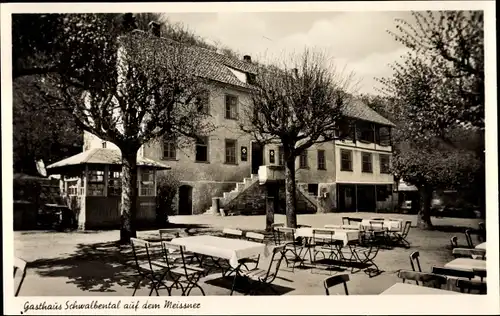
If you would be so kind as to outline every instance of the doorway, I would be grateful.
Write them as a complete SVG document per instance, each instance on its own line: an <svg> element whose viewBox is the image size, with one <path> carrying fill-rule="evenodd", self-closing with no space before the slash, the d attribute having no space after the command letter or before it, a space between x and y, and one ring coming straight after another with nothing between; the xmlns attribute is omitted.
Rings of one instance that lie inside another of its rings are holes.
<svg viewBox="0 0 500 316"><path fill-rule="evenodd" d="M256 142L252 142L251 145L252 156L251 157L252 161L251 162L252 174L258 174L258 170L260 166L264 164L263 153L263 149L261 145Z"/></svg>
<svg viewBox="0 0 500 316"><path fill-rule="evenodd" d="M179 215L191 215L192 213L192 187L188 185L181 185L179 188L178 212Z"/></svg>
<svg viewBox="0 0 500 316"><path fill-rule="evenodd" d="M339 211L344 212L349 212L356 211L356 199L357 201L356 194L356 189L354 185L337 184L338 192L337 190L338 203L338 207Z"/></svg>
<svg viewBox="0 0 500 316"><path fill-rule="evenodd" d="M375 186L373 185L358 185L357 187L358 199L358 211L363 212L374 212L376 208L375 193Z"/></svg>

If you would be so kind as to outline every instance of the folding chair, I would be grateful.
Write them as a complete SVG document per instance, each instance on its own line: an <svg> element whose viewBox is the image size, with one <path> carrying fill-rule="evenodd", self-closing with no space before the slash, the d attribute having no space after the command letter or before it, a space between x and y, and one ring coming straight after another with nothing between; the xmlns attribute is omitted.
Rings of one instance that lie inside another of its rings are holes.
<svg viewBox="0 0 500 316"><path fill-rule="evenodd" d="M415 262L417 263L418 271L418 272L422 272L421 266L419 260L419 251L414 251L416 252L412 252L409 257L410 259L411 266L413 271L416 271L414 263Z"/></svg>
<svg viewBox="0 0 500 316"><path fill-rule="evenodd" d="M457 236L452 236L450 239L451 248L453 249L458 248L458 240Z"/></svg>
<svg viewBox="0 0 500 316"><path fill-rule="evenodd" d="M476 290L481 294L486 294L487 292L487 283L485 282L476 282L469 280L461 279L457 279L456 284L456 285L460 290L463 294L467 289L467 293L471 294L471 290Z"/></svg>
<svg viewBox="0 0 500 316"><path fill-rule="evenodd" d="M406 280L414 280L418 286L420 281L423 286L429 287L440 288L447 284L447 278L444 276L431 273L427 273L414 271L404 270L400 270L398 273L398 277L402 279L404 284Z"/></svg>
<svg viewBox="0 0 500 316"><path fill-rule="evenodd" d="M162 243L162 247L167 263L169 267L169 273L173 280L173 286L180 286L182 292L181 296L188 296L193 288L197 287L201 292L204 297L205 295L204 290L198 283L201 277L204 276L206 271L203 268L191 265L186 264L184 253L184 247L182 246L173 244L169 242L163 241ZM171 252L176 253L180 253L181 259L180 266L173 266L169 257Z"/></svg>
<svg viewBox="0 0 500 316"><path fill-rule="evenodd" d="M388 228L384 226L384 221L379 219L373 219L369 221L370 226L369 230L370 234L377 242L381 242L383 245L387 245L386 241L388 241ZM380 224L380 228L378 227Z"/></svg>
<svg viewBox="0 0 500 316"><path fill-rule="evenodd" d="M364 242L366 247L360 248L355 248L351 245L349 246L354 257L360 265L369 265L363 270L370 278L378 275L383 272L374 261L380 249L380 244L377 239L370 238ZM351 269L351 273L355 273L359 272L362 268L357 269L354 265ZM364 256L360 256L361 253Z"/></svg>
<svg viewBox="0 0 500 316"><path fill-rule="evenodd" d="M243 231L238 229L224 228L222 232L223 236L227 238L234 238L239 239L243 237Z"/></svg>
<svg viewBox="0 0 500 316"><path fill-rule="evenodd" d="M454 249L453 249L452 253L455 258L472 258L477 259L484 260L486 255L486 250L482 249L468 248L456 248Z"/></svg>
<svg viewBox="0 0 500 316"><path fill-rule="evenodd" d="M16 278L16 272L20 271L21 273L21 277L15 291L15 296L17 297L19 293L25 278L26 274L26 270L27 262L24 260L17 257L14 257L14 272L13 277Z"/></svg>
<svg viewBox="0 0 500 316"><path fill-rule="evenodd" d="M248 283L248 289L246 294L252 294L257 292L257 289L269 288L274 294L278 294L272 285L278 274L281 262L285 255L285 245L281 245L279 246L274 246L272 256L267 270L261 269L257 267L251 270L245 271L240 272L239 275L243 277ZM233 293L236 281L235 277L231 291L231 295Z"/></svg>
<svg viewBox="0 0 500 316"><path fill-rule="evenodd" d="M471 231L472 233L471 229L467 229L465 232L466 239L468 247L470 248L474 248L474 246L471 236Z"/></svg>
<svg viewBox="0 0 500 316"><path fill-rule="evenodd" d="M330 288L339 284L343 283L344 288L345 292L345 295L349 295L347 285L347 283L350 279L348 274L342 274L338 275L332 276L324 280L323 284L325 289L326 295L330 295L329 291L329 287Z"/></svg>
<svg viewBox="0 0 500 316"><path fill-rule="evenodd" d="M302 246L303 246L301 241L297 241L295 237L295 229L286 227L276 227L276 234L278 245L284 244L285 248L284 257L287 267L289 267L289 260L295 262L299 261L302 265L304 260L300 257L303 249ZM291 252L294 257L290 260L286 255L287 252ZM294 271L295 265L292 265L292 272Z"/></svg>
<svg viewBox="0 0 500 316"><path fill-rule="evenodd" d="M246 232L245 236L248 241L251 241L260 243L264 243L265 236L263 234L252 232ZM239 261L247 270L249 270L247 264L249 263L253 263L255 264L255 268L257 267L260 259L260 254L255 257L249 258L244 258Z"/></svg>
<svg viewBox="0 0 500 316"><path fill-rule="evenodd" d="M400 232L395 232L393 233L394 241L393 239L394 244L400 244L404 246L406 248L410 248L410 244L407 239L411 226L412 221L406 221L404 225L403 230Z"/></svg>
<svg viewBox="0 0 500 316"><path fill-rule="evenodd" d="M168 272L168 266L162 262L154 261L154 264L151 259L151 255L150 251L151 243L144 240L139 239L135 238L131 238L131 243L135 261L136 267L138 273L136 282L134 286L134 291L132 296L134 296L142 281L148 279L151 283L151 289L149 295L150 297L154 290L158 297L159 295L158 290L160 285L162 285L167 289L169 296L171 293L170 289L163 281ZM140 249L144 249L145 254L147 262L142 261L139 259L140 253Z"/></svg>
<svg viewBox="0 0 500 316"><path fill-rule="evenodd" d="M180 235L180 229L170 228L168 229L159 229L160 240L163 241L170 241L175 238L178 238Z"/></svg>
<svg viewBox="0 0 500 316"><path fill-rule="evenodd" d="M342 225L350 225L350 218L348 217L342 217Z"/></svg>
<svg viewBox="0 0 500 316"><path fill-rule="evenodd" d="M276 224L272 224L271 227L273 239L275 245L279 245L281 241L280 240L280 236L278 231L277 230L278 227L284 227L284 224L282 223L274 223Z"/></svg>

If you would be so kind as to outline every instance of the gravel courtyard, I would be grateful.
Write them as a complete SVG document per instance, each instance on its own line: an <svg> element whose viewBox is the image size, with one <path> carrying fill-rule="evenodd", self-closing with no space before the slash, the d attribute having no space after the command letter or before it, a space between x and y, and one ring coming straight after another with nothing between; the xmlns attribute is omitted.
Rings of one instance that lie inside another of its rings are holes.
<svg viewBox="0 0 500 316"><path fill-rule="evenodd" d="M28 261L28 272L19 296L131 296L135 279L133 275L135 271L124 265L124 258L132 259L130 246L120 246L115 243L120 233L116 231L68 232L26 231L14 233L14 245L15 255ZM434 266L441 266L452 259L450 247L450 238L454 235L458 236L459 245L466 245L464 230L468 227L477 227L479 219L432 218L436 229L432 231L422 231L415 227L417 216L396 214L377 214L386 217L394 217L412 221L412 226L408 238L412 248L395 247L389 250L381 249L375 261L383 273L372 278L361 271L350 275L348 286L350 294L378 294L400 280L395 276L399 269L410 269L409 254L414 251L420 251L422 269L427 272ZM278 293L286 295L324 295L322 282L327 276L339 273L350 273L350 268L344 272L326 271L322 268L292 269L283 264L275 282ZM201 215L199 216L173 216L169 218L171 223L180 224L190 228L190 233L200 234L213 233L225 227L237 228L248 231L263 231L265 227L265 216L232 216L226 217ZM341 224L341 216L352 216L368 218L376 215L372 213L337 213L331 214L298 215L298 223L322 228L325 224ZM220 272L203 277L201 284L207 295L228 295L230 291L230 282L222 278ZM150 240L159 239L157 231L138 231L138 237ZM145 283L136 295L148 295L149 289ZM286 218L282 215L275 215L275 223L284 222ZM332 288L333 294L343 294L343 287ZM268 262L262 259L259 267L267 268ZM167 290L160 290L160 295L167 295ZM193 291L192 295L200 295L200 291ZM175 289L173 295L181 295ZM239 291L233 295L243 295Z"/></svg>

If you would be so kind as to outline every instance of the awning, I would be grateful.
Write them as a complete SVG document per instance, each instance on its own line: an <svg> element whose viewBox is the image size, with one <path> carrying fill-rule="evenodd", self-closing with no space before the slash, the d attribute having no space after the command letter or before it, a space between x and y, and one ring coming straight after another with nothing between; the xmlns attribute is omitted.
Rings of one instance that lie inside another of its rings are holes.
<svg viewBox="0 0 500 316"><path fill-rule="evenodd" d="M417 187L409 184L401 180L400 179L398 186L398 191L418 191Z"/></svg>
<svg viewBox="0 0 500 316"><path fill-rule="evenodd" d="M120 165L122 164L120 151L115 149L99 148L94 148L54 163L48 166L47 169L50 174L59 173L65 169L71 167L88 164L93 165ZM162 163L149 158L138 156L137 159L137 165L142 167L147 166L155 169L164 170L171 169L171 167Z"/></svg>

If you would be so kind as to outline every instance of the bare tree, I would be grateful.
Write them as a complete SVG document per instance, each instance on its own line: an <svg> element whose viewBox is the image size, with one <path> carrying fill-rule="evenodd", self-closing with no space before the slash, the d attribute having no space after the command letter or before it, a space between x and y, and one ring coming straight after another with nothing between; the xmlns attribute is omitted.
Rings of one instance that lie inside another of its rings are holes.
<svg viewBox="0 0 500 316"><path fill-rule="evenodd" d="M64 108L72 112L81 128L117 145L122 152L122 184L120 241L125 242L136 236L137 154L140 147L151 140L161 137L176 139L183 136L196 137L209 132L212 128L203 111L199 111L198 101L204 90L204 84L199 77L199 60L192 48L142 31L131 31L115 39L106 36L105 29L95 14L79 14L65 16L64 51L68 53L59 62L58 73L46 77L40 87L44 89L47 100L53 105Z"/></svg>
<svg viewBox="0 0 500 316"><path fill-rule="evenodd" d="M241 129L253 135L260 143L281 142L284 152L286 205L287 227L296 227L296 196L295 165L296 157L313 145L332 141L342 136L336 131L345 129L347 121L342 112L343 108L350 100L350 96L347 92L352 80L352 74L345 77L336 72L335 68L323 54L306 50L300 55L291 58L294 67L290 68L286 63L272 63L268 66L261 66L253 83L254 87L250 93L251 104L246 112L246 122L241 124Z"/></svg>

